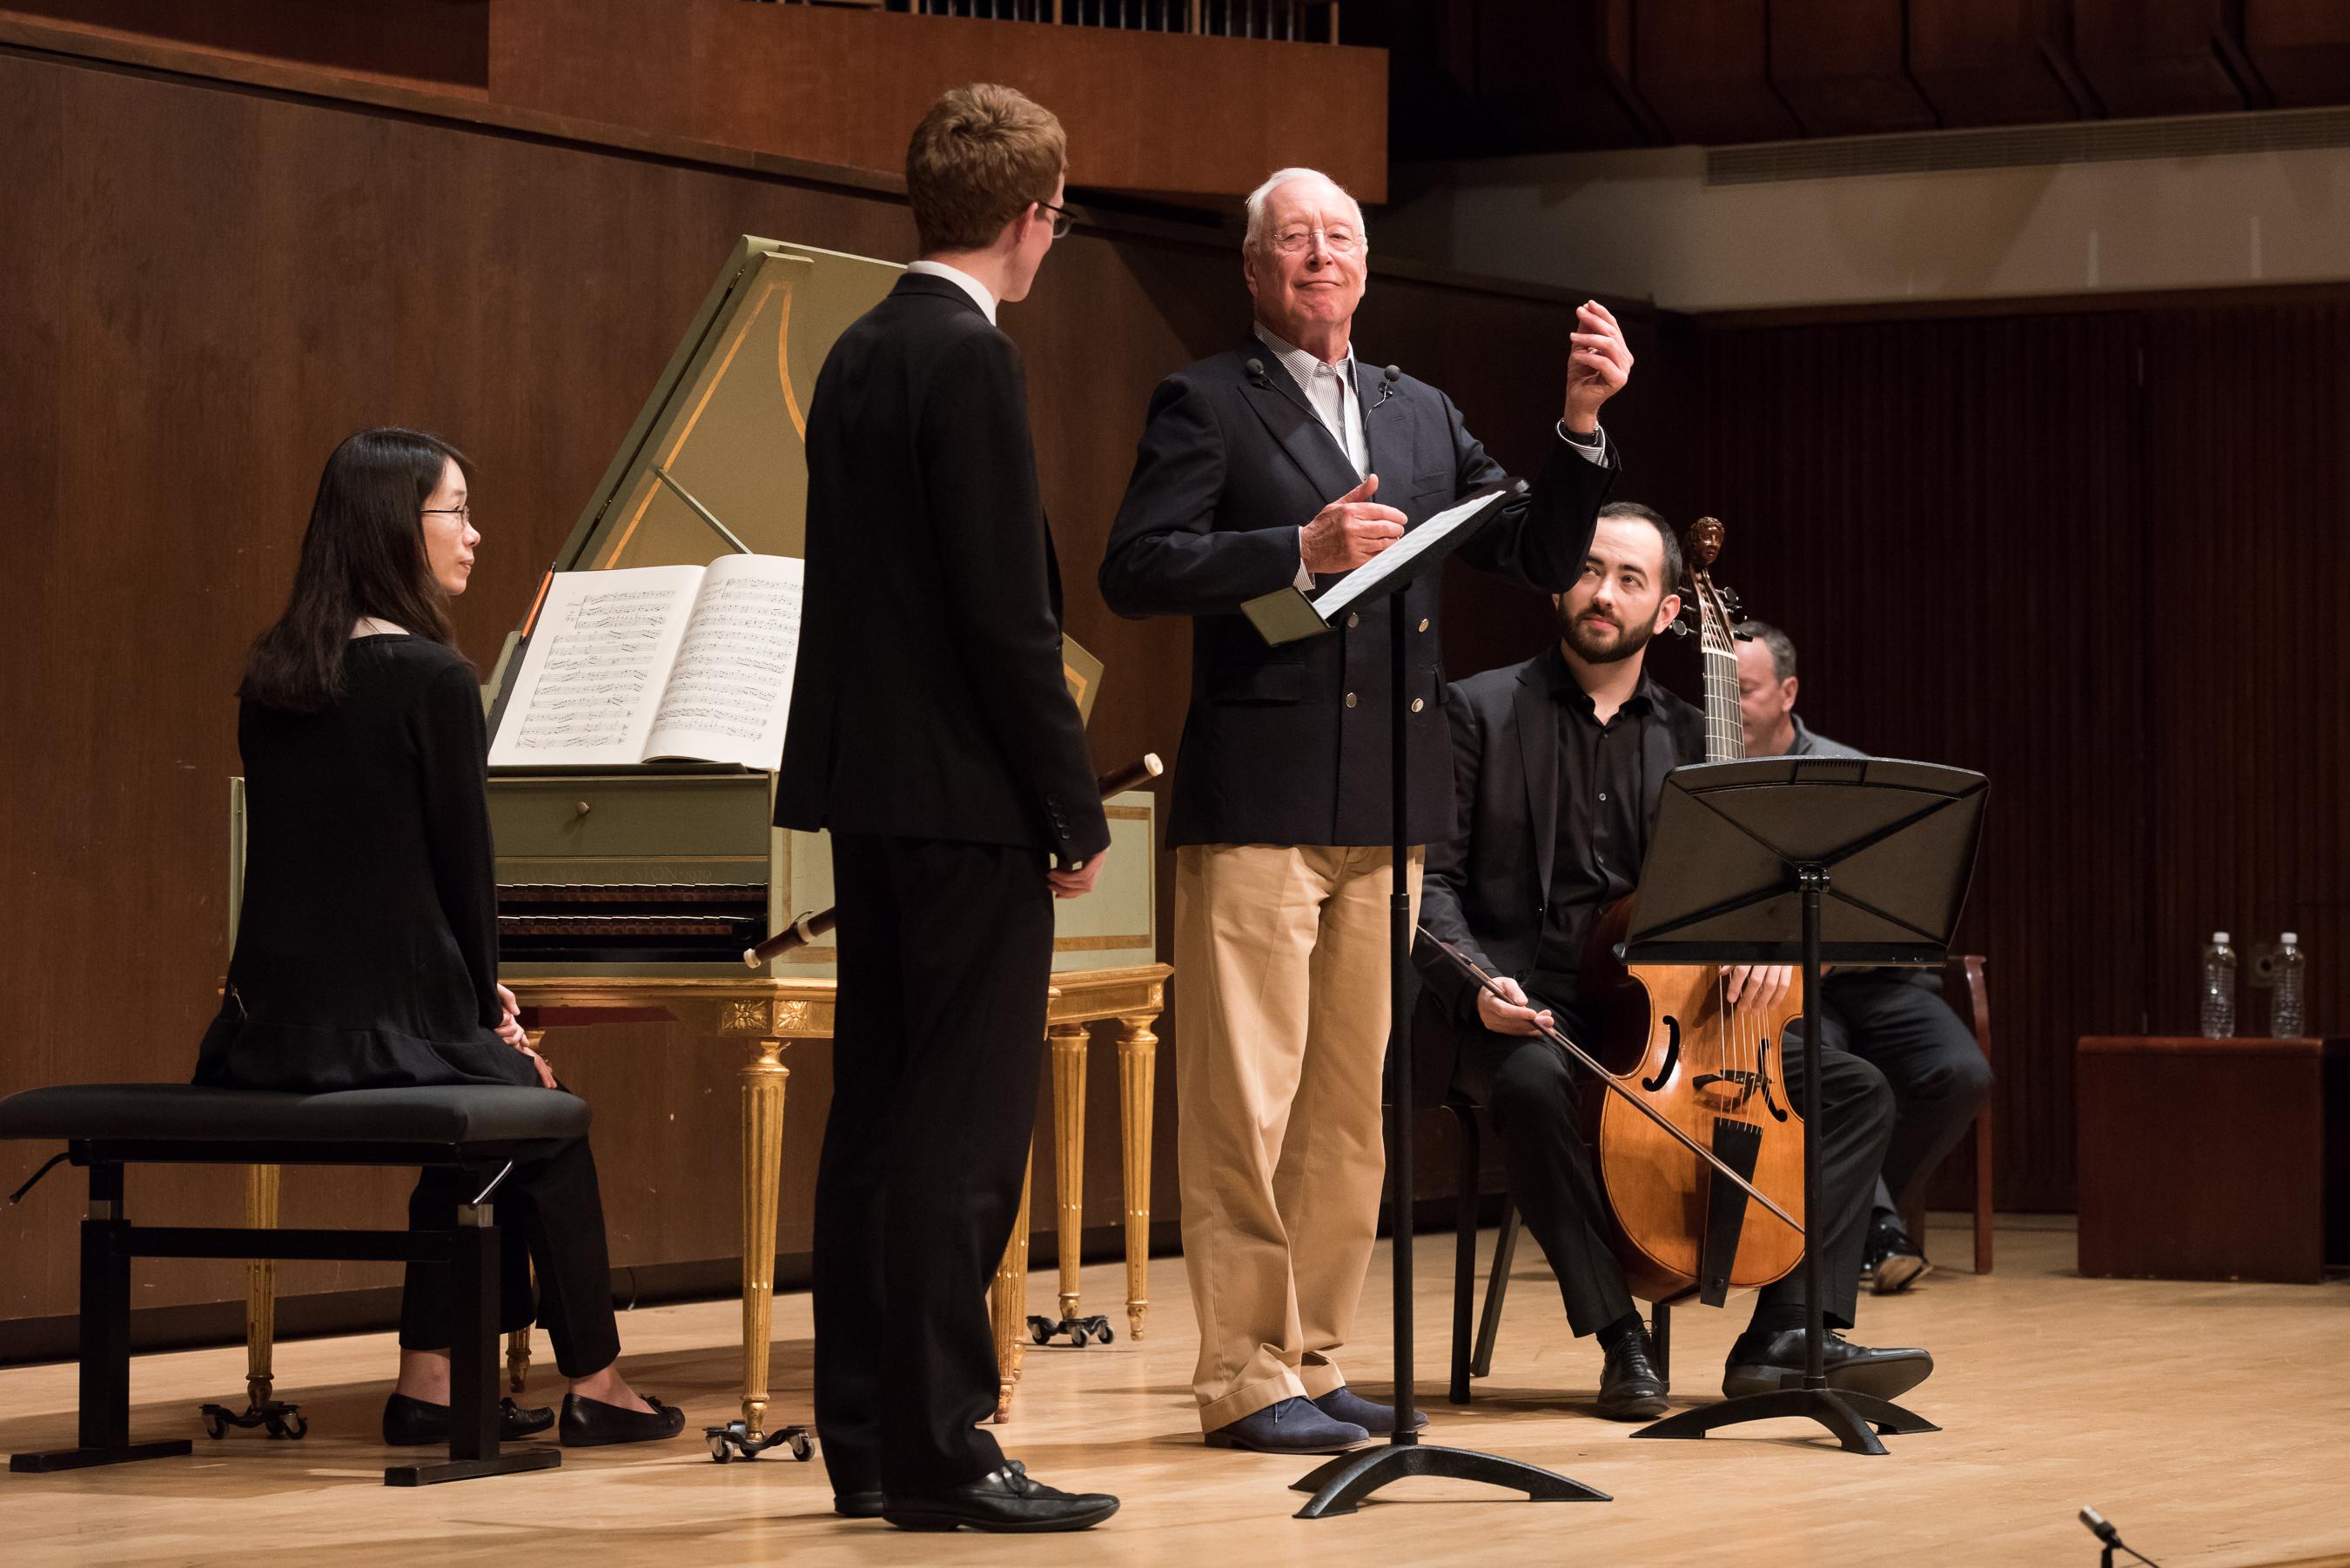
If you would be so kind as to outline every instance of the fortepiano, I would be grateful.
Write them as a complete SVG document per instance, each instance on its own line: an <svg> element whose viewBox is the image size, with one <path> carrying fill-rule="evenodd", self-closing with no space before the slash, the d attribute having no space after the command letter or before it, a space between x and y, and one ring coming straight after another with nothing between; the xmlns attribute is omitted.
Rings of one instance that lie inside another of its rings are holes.
<svg viewBox="0 0 2350 1568"><path fill-rule="evenodd" d="M834 899L827 836L772 827L774 775L766 771L704 764L492 770L488 797L496 853L502 978L515 992L536 1044L551 1028L667 1018L748 1050L742 1075L743 1376L741 1418L710 1438L714 1459L750 1458L777 1441L807 1457L800 1429L767 1430L770 1312L781 1176L786 1047L832 1034L835 950L828 935L751 971L743 950ZM494 735L554 574L708 562L733 550L797 556L805 545L806 400L833 341L895 285L898 265L748 236L738 242L497 660L484 691ZM1137 790L1107 803L1115 853L1091 897L1058 901L1048 1030L1054 1075L1062 1265L1060 1321L1027 1320L1039 1344L1057 1331L1107 1339L1107 1323L1079 1314L1076 1269L1082 1211L1082 1124L1088 1023L1118 1021L1130 1334L1145 1329L1154 1033L1170 971L1156 961L1153 796ZM1027 1246L1026 1202L994 1292L1003 1420L1019 1372ZM267 1403L267 1266L255 1264L250 1340L253 1404ZM1071 643L1067 675L1088 714L1102 670ZM526 1333L509 1345L509 1379L518 1391L530 1356ZM256 1176L255 1223L275 1223L274 1181L265 1206ZM233 853L242 846L242 794L233 789Z"/></svg>

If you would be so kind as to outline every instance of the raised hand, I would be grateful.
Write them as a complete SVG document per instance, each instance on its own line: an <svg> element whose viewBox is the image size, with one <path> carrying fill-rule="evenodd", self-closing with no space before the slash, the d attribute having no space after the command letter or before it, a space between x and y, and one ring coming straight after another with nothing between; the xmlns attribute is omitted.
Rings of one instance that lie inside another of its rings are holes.
<svg viewBox="0 0 2350 1568"><path fill-rule="evenodd" d="M1627 384L1634 360L1619 324L1607 307L1592 300L1576 308L1577 329L1571 337L1570 364L1565 389L1564 421L1568 430L1586 435L1596 428L1599 407Z"/></svg>
<svg viewBox="0 0 2350 1568"><path fill-rule="evenodd" d="M1346 494L1326 504L1302 530L1300 543L1303 564L1312 573L1332 573L1351 570L1385 550L1402 535L1408 520L1400 511L1371 502L1379 483L1375 472Z"/></svg>

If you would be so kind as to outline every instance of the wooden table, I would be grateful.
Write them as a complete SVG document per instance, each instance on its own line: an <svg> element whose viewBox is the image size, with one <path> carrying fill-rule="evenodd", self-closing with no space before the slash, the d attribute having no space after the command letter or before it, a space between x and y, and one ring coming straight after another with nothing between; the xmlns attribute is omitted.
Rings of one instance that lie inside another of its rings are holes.
<svg viewBox="0 0 2350 1568"><path fill-rule="evenodd" d="M2087 1276L2320 1282L2328 1262L2350 1262L2350 1040L2305 1038L2086 1037L2078 1042L2076 1088L2079 1271Z"/></svg>

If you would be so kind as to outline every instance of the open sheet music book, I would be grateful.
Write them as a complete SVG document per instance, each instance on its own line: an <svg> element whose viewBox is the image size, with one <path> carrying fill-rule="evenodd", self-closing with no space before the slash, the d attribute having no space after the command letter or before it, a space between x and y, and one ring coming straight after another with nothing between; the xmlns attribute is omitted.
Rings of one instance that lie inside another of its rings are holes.
<svg viewBox="0 0 2350 1568"><path fill-rule="evenodd" d="M804 563L789 556L735 554L703 566L660 566L555 573L488 753L490 766L606 765L675 760L710 761L773 771L781 760L799 631Z"/></svg>

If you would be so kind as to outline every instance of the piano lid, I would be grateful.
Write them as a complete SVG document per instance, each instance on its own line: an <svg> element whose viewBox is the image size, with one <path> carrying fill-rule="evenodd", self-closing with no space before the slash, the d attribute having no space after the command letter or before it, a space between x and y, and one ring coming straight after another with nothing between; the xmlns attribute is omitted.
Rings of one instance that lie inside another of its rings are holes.
<svg viewBox="0 0 2350 1568"><path fill-rule="evenodd" d="M807 403L824 359L841 332L887 295L903 271L899 265L744 235L738 243L551 568L558 571L705 563L733 550L798 556L804 546L806 474L804 438Z"/></svg>

